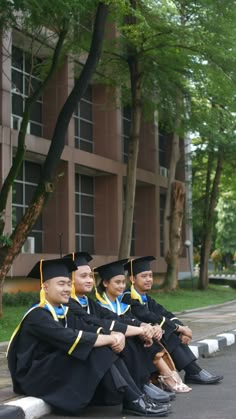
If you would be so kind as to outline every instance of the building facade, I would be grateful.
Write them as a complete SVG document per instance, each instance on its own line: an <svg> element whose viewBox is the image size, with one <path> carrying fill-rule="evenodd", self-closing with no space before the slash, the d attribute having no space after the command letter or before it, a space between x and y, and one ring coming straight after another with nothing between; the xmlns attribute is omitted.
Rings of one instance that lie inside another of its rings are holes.
<svg viewBox="0 0 236 419"><path fill-rule="evenodd" d="M87 251L94 256L94 266L117 259L118 254L123 214L127 156L127 145L129 136L130 118L129 108L120 106L119 92L114 88L94 83L88 89L75 111L68 128L66 143L58 170L58 178L56 189L22 249L21 253L15 260L10 273L11 276L24 276L39 258L49 259L75 251ZM166 267L163 255L163 215L168 178L169 152L171 145L171 138L159 133L153 119L153 123L143 121L138 163L135 208L132 242L132 255L136 257L144 255L155 255L154 271L164 274ZM8 201L5 233L10 233L29 204L41 173L41 168L48 151L57 116L75 81L74 64L68 59L62 66L32 110L27 132L25 161L14 185L11 196ZM27 46L18 31L4 36L0 53L1 78L0 83L0 180L2 184L9 170L16 151L19 127L26 99L30 89L29 78L33 86L40 82L36 74L29 75L29 57L27 53ZM186 255L180 258L180 272L189 271ZM184 161L180 161L178 169L177 179L184 181Z"/></svg>

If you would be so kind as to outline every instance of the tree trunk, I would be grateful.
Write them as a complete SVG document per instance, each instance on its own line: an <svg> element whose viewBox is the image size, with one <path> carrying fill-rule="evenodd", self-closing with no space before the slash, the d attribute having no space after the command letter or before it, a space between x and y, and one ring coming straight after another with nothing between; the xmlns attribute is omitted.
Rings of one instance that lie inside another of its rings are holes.
<svg viewBox="0 0 236 419"><path fill-rule="evenodd" d="M132 236L132 229L134 212L135 198L137 165L139 148L141 121L141 80L139 64L135 57L129 57L129 61L128 61L130 73L132 100L131 130L129 141L129 145L127 169L125 201L125 207L124 211L119 252L119 259L130 257L130 252Z"/></svg>
<svg viewBox="0 0 236 419"><path fill-rule="evenodd" d="M99 3L95 20L92 40L90 50L86 62L80 75L74 87L63 106L57 120L49 151L42 170L42 175L31 204L27 209L22 219L14 231L11 237L12 243L10 247L1 247L0 252L0 318L2 315L2 295L3 283L9 269L15 258L20 252L21 248L40 214L50 195L53 191L56 178L56 169L60 161L60 158L64 147L66 134L69 122L72 116L76 105L85 92L96 69L97 64L100 59L104 37L106 21L109 9L106 5Z"/></svg>
<svg viewBox="0 0 236 419"><path fill-rule="evenodd" d="M208 205L204 213L203 226L203 231L201 243L200 258L200 268L198 288L204 290L208 288L209 281L208 280L208 261L210 256L211 250L211 244L213 228L214 217L214 213L217 203L218 190L222 171L224 157L223 150L219 149L218 153L216 170L212 186L212 190L208 189L210 176L210 170L208 170L207 179L207 186L206 193ZM209 160L208 165L211 169L212 165L212 155L209 155Z"/></svg>
<svg viewBox="0 0 236 419"><path fill-rule="evenodd" d="M179 259L179 256L182 250L182 226L184 210L185 192L184 184L178 181L174 181L172 185L172 202L170 224L170 246L169 251L166 258L167 264L167 272L166 272L164 285L166 289L176 289L178 286Z"/></svg>
<svg viewBox="0 0 236 419"><path fill-rule="evenodd" d="M174 289L177 287L178 273L178 265L176 258L179 253L181 233L178 229L182 227L182 220L180 214L183 213L183 206L181 210L181 204L184 205L184 192L180 190L176 195L175 190L175 177L177 164L180 158L180 144L179 131L181 124L182 100L181 93L178 93L176 106L177 112L172 143L169 171L167 192L164 213L164 255L167 265L167 270L163 284L165 288ZM174 205L178 205L179 217L174 216L173 211L176 207L172 205L173 199L175 201L178 196L178 202Z"/></svg>

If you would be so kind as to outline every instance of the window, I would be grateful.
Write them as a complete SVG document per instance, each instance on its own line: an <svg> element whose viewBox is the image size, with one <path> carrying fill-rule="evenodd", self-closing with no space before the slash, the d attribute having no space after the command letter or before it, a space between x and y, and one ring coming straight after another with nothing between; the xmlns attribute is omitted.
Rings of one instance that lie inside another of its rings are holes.
<svg viewBox="0 0 236 419"><path fill-rule="evenodd" d="M31 65L32 57L17 47L13 46L12 49L12 59L11 76L12 80L11 97L12 101L11 118L11 128L19 130L27 97L33 93L40 83L40 80L36 72L40 61L37 57L33 59L33 66ZM32 108L30 114L28 129L28 133L42 137L42 98L39 98Z"/></svg>
<svg viewBox="0 0 236 419"><path fill-rule="evenodd" d="M93 177L76 174L75 177L75 214L76 234L75 232L76 240L76 249L79 251L86 251L93 255L94 251L94 181Z"/></svg>
<svg viewBox="0 0 236 419"><path fill-rule="evenodd" d="M165 208L166 196L165 194L160 194L160 256L164 257L164 212Z"/></svg>
<svg viewBox="0 0 236 419"><path fill-rule="evenodd" d="M93 123L92 100L92 90L91 86L90 86L81 100L78 104L74 113L75 140L75 147L88 152L93 152Z"/></svg>
<svg viewBox="0 0 236 419"><path fill-rule="evenodd" d="M34 163L25 161L22 166L22 167L18 176L14 182L12 190L12 228L14 229L21 219L30 203L38 183L41 173L41 165ZM30 234L31 237L34 237L35 249L35 253L42 253L43 232L42 221L42 216L40 216L36 222Z"/></svg>
<svg viewBox="0 0 236 419"><path fill-rule="evenodd" d="M123 107L122 112L122 123L123 143L123 162L126 163L128 162L128 151L130 134L131 122L131 110L130 106L126 105L128 106Z"/></svg>

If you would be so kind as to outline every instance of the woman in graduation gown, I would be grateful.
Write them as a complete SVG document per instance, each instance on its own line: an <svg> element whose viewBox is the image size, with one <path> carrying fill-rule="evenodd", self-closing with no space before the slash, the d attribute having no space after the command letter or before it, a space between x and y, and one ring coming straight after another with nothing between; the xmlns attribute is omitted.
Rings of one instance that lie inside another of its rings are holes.
<svg viewBox="0 0 236 419"><path fill-rule="evenodd" d="M68 308L63 305L68 302L71 289L71 282L69 276L76 266L72 260L57 259L48 261L41 261L37 263L28 276L41 279L40 303L32 307L25 315L13 335L10 341L7 355L9 368L13 383L13 388L16 393L39 397L49 404L59 413L80 414L82 409L96 399L97 392L105 395L107 404L119 403L123 400L128 412L142 411L145 416L153 416L156 411L154 405L146 403L142 398L142 394L133 381L118 354L123 349L125 342L122 334L104 335L95 333L96 328L92 325L88 326L83 321L75 318Z"/></svg>

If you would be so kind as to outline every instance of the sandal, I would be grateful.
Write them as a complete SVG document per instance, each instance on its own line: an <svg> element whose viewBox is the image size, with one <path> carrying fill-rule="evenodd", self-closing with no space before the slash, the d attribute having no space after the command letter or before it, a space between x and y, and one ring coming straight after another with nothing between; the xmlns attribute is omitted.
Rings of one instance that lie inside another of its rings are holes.
<svg viewBox="0 0 236 419"><path fill-rule="evenodd" d="M173 391L177 393L186 393L191 391L193 389L192 388L183 383L183 382L181 378L176 371L174 371L169 375L159 375L158 378L159 386L165 391ZM173 381L174 383L175 384L171 384L170 381ZM167 380L170 379L172 380Z"/></svg>

